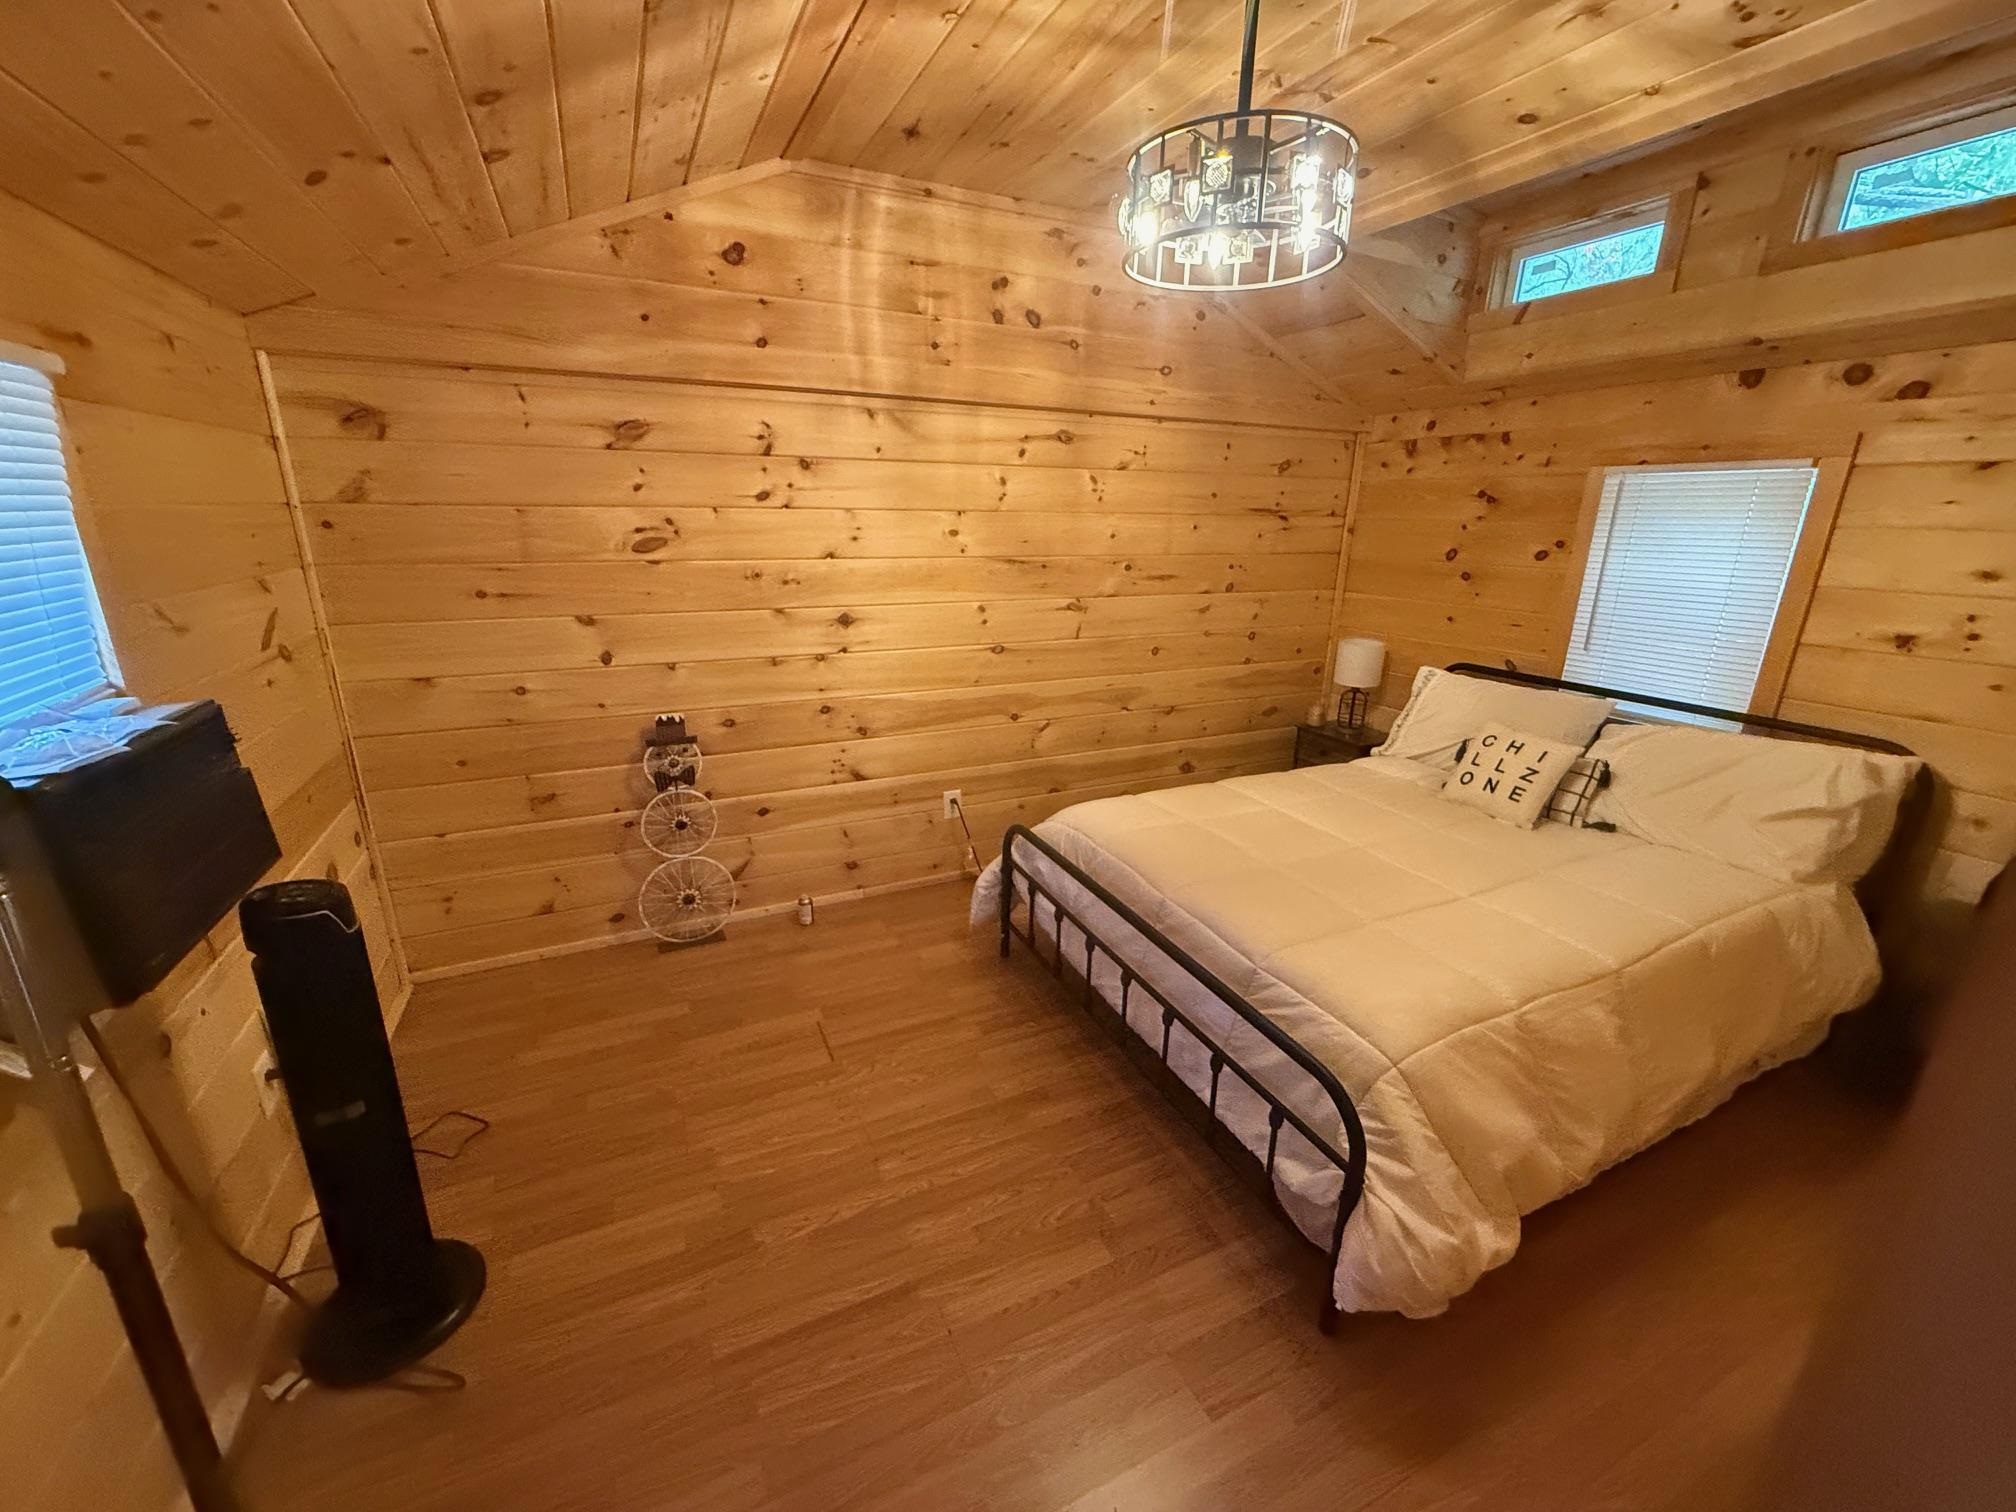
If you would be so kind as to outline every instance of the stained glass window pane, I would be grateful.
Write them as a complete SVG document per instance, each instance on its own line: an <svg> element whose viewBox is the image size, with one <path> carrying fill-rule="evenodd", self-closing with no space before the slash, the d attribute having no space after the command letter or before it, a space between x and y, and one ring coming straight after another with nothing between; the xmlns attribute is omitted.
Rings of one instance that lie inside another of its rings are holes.
<svg viewBox="0 0 2016 1512"><path fill-rule="evenodd" d="M1519 260L1512 297L1515 304L1596 287L1647 275L1656 270L1665 227L1663 222L1657 222L1564 247L1525 255Z"/></svg>
<svg viewBox="0 0 2016 1512"><path fill-rule="evenodd" d="M1847 231L2016 194L2016 126L1998 132L1869 165L1856 171L1849 185L1837 229Z"/></svg>

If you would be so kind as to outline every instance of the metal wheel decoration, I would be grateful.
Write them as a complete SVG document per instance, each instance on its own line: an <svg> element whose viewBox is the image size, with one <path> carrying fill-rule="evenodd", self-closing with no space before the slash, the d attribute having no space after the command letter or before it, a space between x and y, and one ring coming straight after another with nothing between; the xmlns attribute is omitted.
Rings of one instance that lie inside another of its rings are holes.
<svg viewBox="0 0 2016 1512"><path fill-rule="evenodd" d="M639 911L643 924L662 940L680 944L696 943L717 933L725 926L736 902L736 887L732 874L718 862L705 856L691 855L667 861L648 874L639 894Z"/></svg>
<svg viewBox="0 0 2016 1512"><path fill-rule="evenodd" d="M650 849L662 856L673 858L688 856L704 849L714 837L718 824L717 810L706 796L689 787L673 786L655 796L643 811L640 821L641 836Z"/></svg>
<svg viewBox="0 0 2016 1512"><path fill-rule="evenodd" d="M697 786L703 763L702 754L696 742L686 741L680 743L646 745L643 756L643 769L657 790L662 792L673 786Z"/></svg>

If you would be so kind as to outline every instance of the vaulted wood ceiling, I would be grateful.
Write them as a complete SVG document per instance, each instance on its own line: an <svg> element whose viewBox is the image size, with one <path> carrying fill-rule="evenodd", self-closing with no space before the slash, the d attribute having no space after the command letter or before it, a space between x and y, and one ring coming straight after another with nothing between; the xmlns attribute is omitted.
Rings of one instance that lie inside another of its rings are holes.
<svg viewBox="0 0 2016 1512"><path fill-rule="evenodd" d="M0 7L0 185L237 308L255 310L456 254L777 157L816 160L1103 213L1128 146L1155 124L1227 105L1233 91L1241 0L1177 0L1172 52L1160 60L1163 0L6 0ZM1261 25L1261 97L1323 108L1358 128L1367 145L1361 229L1385 229L1577 165L1615 157L1771 95L1916 50L1947 50L2010 21L2004 0L1361 0L1352 47L1338 53L1338 0L1268 0Z"/></svg>

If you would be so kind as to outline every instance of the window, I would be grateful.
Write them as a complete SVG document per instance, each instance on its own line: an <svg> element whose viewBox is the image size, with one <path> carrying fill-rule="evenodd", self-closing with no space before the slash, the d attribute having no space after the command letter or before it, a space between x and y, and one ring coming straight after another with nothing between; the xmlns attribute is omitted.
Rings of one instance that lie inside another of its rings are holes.
<svg viewBox="0 0 2016 1512"><path fill-rule="evenodd" d="M1842 156L1836 163L1831 191L1818 228L1824 234L1861 229L2016 194L2016 107L1884 142Z"/></svg>
<svg viewBox="0 0 2016 1512"><path fill-rule="evenodd" d="M0 359L0 731L17 731L38 714L113 690L113 675L94 587L74 519L51 379L42 372L20 363Z"/></svg>
<svg viewBox="0 0 2016 1512"><path fill-rule="evenodd" d="M1818 478L1818 469L1801 461L1743 465L1611 469L1604 474L1563 672L1568 679L1734 710L1749 710Z"/></svg>
<svg viewBox="0 0 2016 1512"><path fill-rule="evenodd" d="M1500 303L1520 304L1648 276L1659 269L1669 207L1663 200L1654 205L1561 228L1514 245Z"/></svg>

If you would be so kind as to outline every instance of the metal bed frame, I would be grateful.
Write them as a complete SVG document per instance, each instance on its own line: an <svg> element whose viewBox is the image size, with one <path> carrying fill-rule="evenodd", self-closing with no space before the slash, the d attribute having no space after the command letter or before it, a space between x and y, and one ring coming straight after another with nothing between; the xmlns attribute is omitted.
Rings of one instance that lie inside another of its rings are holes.
<svg viewBox="0 0 2016 1512"><path fill-rule="evenodd" d="M1082 978L1081 1002L1242 1179L1263 1193L1292 1227L1273 1175L1281 1130L1290 1127L1339 1172L1342 1181L1328 1251L1318 1328L1333 1334L1341 1317L1333 1293L1347 1222L1364 1195L1367 1155L1363 1126L1353 1100L1334 1072L1291 1035L1027 826L1013 825L1004 834L1001 852L1000 955L1007 958L1018 935L1060 981L1068 970ZM1033 870L1024 853L1033 852L1097 901L1297 1066L1332 1104L1345 1137L1343 1150L1318 1133L1219 1040L1150 983L1139 969L1074 913ZM1912 756L1910 749L1886 739L1744 712L1730 711L1472 663L1455 663L1450 672L1532 687L1607 697L1633 706L1734 723L1748 733ZM1900 891L1934 795L1930 769L1923 767L1902 802L1891 835L1878 862L1856 886L1857 901L1876 932ZM1255 1154L1217 1116L1219 1088L1228 1071L1267 1105L1269 1134L1265 1158ZM1174 1034L1178 1025L1207 1054L1209 1091L1201 1096L1168 1063ZM1118 972L1118 1005L1109 1004L1094 984L1095 960L1103 955ZM1136 1032L1133 1000L1139 995L1151 1029L1159 1014L1160 1048ZM1072 924L1084 939L1084 964L1065 960L1064 923ZM1046 963L1038 909L1048 910L1052 942ZM1626 712L1611 722L1639 722ZM1017 911L1026 914L1026 928L1017 926Z"/></svg>

